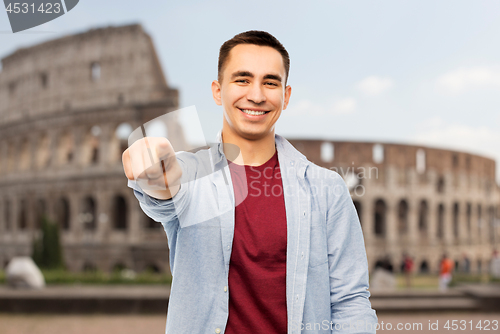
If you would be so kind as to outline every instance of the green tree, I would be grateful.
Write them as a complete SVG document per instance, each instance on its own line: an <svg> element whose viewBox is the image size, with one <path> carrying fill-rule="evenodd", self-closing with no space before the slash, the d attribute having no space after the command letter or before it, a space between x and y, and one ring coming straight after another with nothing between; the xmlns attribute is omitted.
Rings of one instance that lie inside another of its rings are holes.
<svg viewBox="0 0 500 334"><path fill-rule="evenodd" d="M58 225L50 221L47 217L43 216L41 225L42 231L41 236L33 241L33 252L32 257L34 261L40 268L49 269L56 269L63 268L63 264L62 249L60 241Z"/></svg>

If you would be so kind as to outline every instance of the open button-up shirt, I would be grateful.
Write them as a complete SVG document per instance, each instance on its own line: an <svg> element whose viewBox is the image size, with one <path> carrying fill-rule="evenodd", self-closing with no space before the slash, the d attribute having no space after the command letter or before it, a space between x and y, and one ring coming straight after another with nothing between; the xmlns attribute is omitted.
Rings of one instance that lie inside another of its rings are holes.
<svg viewBox="0 0 500 334"><path fill-rule="evenodd" d="M288 334L307 333L375 333L377 318L369 300L367 259L360 223L347 187L340 175L335 172L318 166L309 161L283 137L274 135L282 177L286 211L287 233L286 287ZM159 200L146 195L135 181L129 181L129 186L133 189L143 211L155 221L161 222L167 235L170 252L170 265L173 277L167 317L166 334L224 333L228 316L229 302L228 277L234 229L235 202L231 178L219 133L219 142L209 148L195 153L183 152L175 153L183 171L182 182L179 192L170 200Z"/></svg>

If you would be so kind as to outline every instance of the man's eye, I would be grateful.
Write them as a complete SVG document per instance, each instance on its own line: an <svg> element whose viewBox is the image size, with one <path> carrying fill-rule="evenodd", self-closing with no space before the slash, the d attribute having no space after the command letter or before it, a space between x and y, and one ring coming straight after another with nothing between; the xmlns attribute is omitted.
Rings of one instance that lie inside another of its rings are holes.
<svg viewBox="0 0 500 334"><path fill-rule="evenodd" d="M275 83L271 82L267 82L266 85L277 86L279 86Z"/></svg>
<svg viewBox="0 0 500 334"><path fill-rule="evenodd" d="M249 81L245 79L244 79L239 79L234 82L238 82L245 83Z"/></svg>

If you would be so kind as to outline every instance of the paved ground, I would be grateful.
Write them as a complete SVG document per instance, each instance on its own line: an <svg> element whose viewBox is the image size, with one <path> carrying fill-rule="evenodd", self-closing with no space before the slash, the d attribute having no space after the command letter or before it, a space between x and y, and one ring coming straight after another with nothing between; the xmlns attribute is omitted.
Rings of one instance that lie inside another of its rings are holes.
<svg viewBox="0 0 500 334"><path fill-rule="evenodd" d="M51 334L55 333L74 334L101 334L118 333L123 334L164 333L165 327L165 316L158 316L120 315L116 316L104 315L84 315L80 316L70 315L63 316L19 315L12 315L0 314L0 333L5 334ZM500 333L500 326L500 317L500 313L451 313L438 315L430 314L399 314L395 315L385 314L379 316L379 323L381 327L376 333L387 333L400 332L425 334L430 333L470 333L474 334L483 333ZM452 320L456 320L458 330L448 330L444 328L447 320L452 327ZM437 324L439 330L429 330L429 324ZM475 327L481 323L482 329ZM401 329L397 330L398 323ZM471 320L473 327L471 331Z"/></svg>

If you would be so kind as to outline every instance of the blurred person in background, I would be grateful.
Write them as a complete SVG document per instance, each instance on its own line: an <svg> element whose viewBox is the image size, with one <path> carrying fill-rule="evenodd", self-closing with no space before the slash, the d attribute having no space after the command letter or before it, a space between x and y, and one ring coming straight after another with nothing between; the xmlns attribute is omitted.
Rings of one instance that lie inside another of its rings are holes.
<svg viewBox="0 0 500 334"><path fill-rule="evenodd" d="M454 268L454 264L452 260L448 257L446 253L442 255L442 258L440 264L439 285L440 292L441 291L447 291L448 287L449 284L452 278L452 273Z"/></svg>

